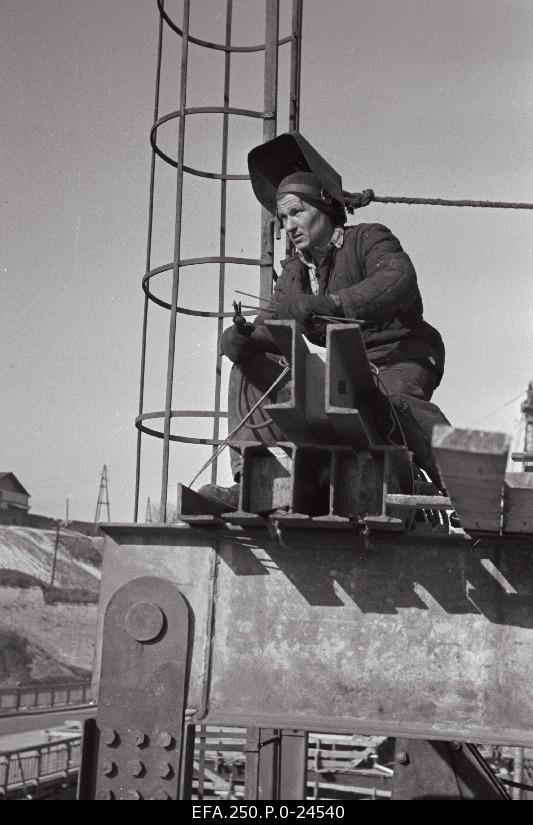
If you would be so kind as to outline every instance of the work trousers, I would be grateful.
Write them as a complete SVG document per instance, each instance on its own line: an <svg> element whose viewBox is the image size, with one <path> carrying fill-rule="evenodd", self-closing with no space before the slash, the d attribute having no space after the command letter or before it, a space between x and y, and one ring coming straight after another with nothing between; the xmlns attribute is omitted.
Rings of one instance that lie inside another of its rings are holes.
<svg viewBox="0 0 533 825"><path fill-rule="evenodd" d="M406 442L409 449L413 452L415 461L429 476L438 488L442 490L442 484L431 448L431 438L433 427L437 424L450 424L438 407L430 402L437 382L437 376L433 369L415 361L406 361L378 367L376 382L379 393L376 397L375 414L375 423L383 438L383 443L390 441L400 444ZM232 432L282 372L278 356L271 354L254 354L238 365L234 364L230 374L228 393L228 432ZM251 418L234 436L234 440L267 444L287 440L283 433L263 409L261 404L254 412ZM238 480L242 464L241 456L236 449L230 448L233 479ZM278 401L275 391L262 403L266 404ZM391 410L391 404L396 414Z"/></svg>

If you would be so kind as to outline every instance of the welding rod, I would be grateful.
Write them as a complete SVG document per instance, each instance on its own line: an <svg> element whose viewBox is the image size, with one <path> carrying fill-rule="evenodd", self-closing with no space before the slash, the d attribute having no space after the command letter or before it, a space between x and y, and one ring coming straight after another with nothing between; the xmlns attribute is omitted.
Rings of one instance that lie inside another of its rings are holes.
<svg viewBox="0 0 533 825"><path fill-rule="evenodd" d="M235 293L240 295L244 295L244 296L253 298L256 300L263 301L269 304L275 304L276 302L245 292L237 290L235 290Z"/></svg>
<svg viewBox="0 0 533 825"><path fill-rule="evenodd" d="M277 310L272 308L256 306L244 304L241 303L241 307L247 309L251 309L263 312L275 313Z"/></svg>
<svg viewBox="0 0 533 825"><path fill-rule="evenodd" d="M343 316L339 316L317 315L315 313L314 317L319 320L340 323L352 323L363 324L366 322L360 319L348 318Z"/></svg>
<svg viewBox="0 0 533 825"><path fill-rule="evenodd" d="M316 319L332 322L343 323L352 323L365 324L364 320L352 318L347 318L343 316L333 316L313 314ZM239 290L235 290L236 294L242 295L253 298L257 300L263 301L274 306L278 306L277 302L267 299L245 292ZM256 309L262 311L269 311L274 312L278 310L269 310L265 307L259 307L242 304L242 307L249 309Z"/></svg>

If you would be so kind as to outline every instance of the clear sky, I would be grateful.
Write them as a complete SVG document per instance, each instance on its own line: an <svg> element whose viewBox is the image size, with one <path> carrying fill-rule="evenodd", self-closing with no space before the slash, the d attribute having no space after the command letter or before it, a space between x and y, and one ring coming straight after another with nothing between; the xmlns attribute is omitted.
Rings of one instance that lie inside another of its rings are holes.
<svg viewBox="0 0 533 825"><path fill-rule="evenodd" d="M0 266L1 386L0 471L12 470L30 492L33 512L63 516L68 495L72 518L93 518L103 463L108 467L112 519L132 519L141 332L150 162L149 132L152 121L158 17L155 0L4 0L0 5L0 59L2 67ZM301 131L342 174L345 189L373 188L377 194L533 202L533 3L521 0L304 0ZM533 375L533 212L372 204L349 221L380 221L392 229L416 264L427 320L439 328L447 346L446 376L434 399L456 426L517 431L520 399ZM213 383L213 333L207 322L180 320L174 408L208 407ZM187 181L183 256L217 255L216 208L219 184ZM240 183L229 194L228 254L258 256L257 213L247 185ZM146 411L163 409L168 313L155 307L150 313ZM222 56L191 47L190 105L221 105ZM158 167L153 267L171 261L173 244L173 173L161 163ZM221 119L206 115L187 126L186 162L204 169L217 170ZM237 56L232 77L231 105L262 109L261 56ZM234 0L235 42L245 44L263 41L264 0ZM192 0L192 34L224 40L225 3L218 0ZM158 501L162 442L145 437L140 515L148 496ZM214 310L215 271L183 276L183 304ZM160 114L178 108L179 54L171 36L167 36ZM244 172L246 152L261 139L259 122L249 125L231 122L230 171ZM207 454L200 448L174 449L170 482L189 482ZM258 273L235 268L228 273L228 310L235 288L257 292ZM282 87L279 130L286 130L286 87ZM288 33L289 0L282 0L282 34ZM164 146L175 147L175 126L160 136ZM180 19L180 2L167 0L168 9Z"/></svg>

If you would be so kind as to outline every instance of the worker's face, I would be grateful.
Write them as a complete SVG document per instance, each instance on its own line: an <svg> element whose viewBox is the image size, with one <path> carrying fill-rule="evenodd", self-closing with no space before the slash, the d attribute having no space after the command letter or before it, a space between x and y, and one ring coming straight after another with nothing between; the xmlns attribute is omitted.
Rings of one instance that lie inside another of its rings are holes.
<svg viewBox="0 0 533 825"><path fill-rule="evenodd" d="M334 222L332 218L317 208L303 201L297 195L285 194L277 202L277 214L290 238L297 250L311 252L315 249L324 249L330 241L334 228Z"/></svg>

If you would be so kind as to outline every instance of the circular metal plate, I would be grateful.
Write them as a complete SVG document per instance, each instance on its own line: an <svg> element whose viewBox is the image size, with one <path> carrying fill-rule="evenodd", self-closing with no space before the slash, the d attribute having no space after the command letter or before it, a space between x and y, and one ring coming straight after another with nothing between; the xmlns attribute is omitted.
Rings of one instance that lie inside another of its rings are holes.
<svg viewBox="0 0 533 825"><path fill-rule="evenodd" d="M165 615L159 606L151 602L137 602L130 607L126 613L125 622L126 630L130 636L140 642L150 641L156 638L161 632L164 626L165 620Z"/></svg>

